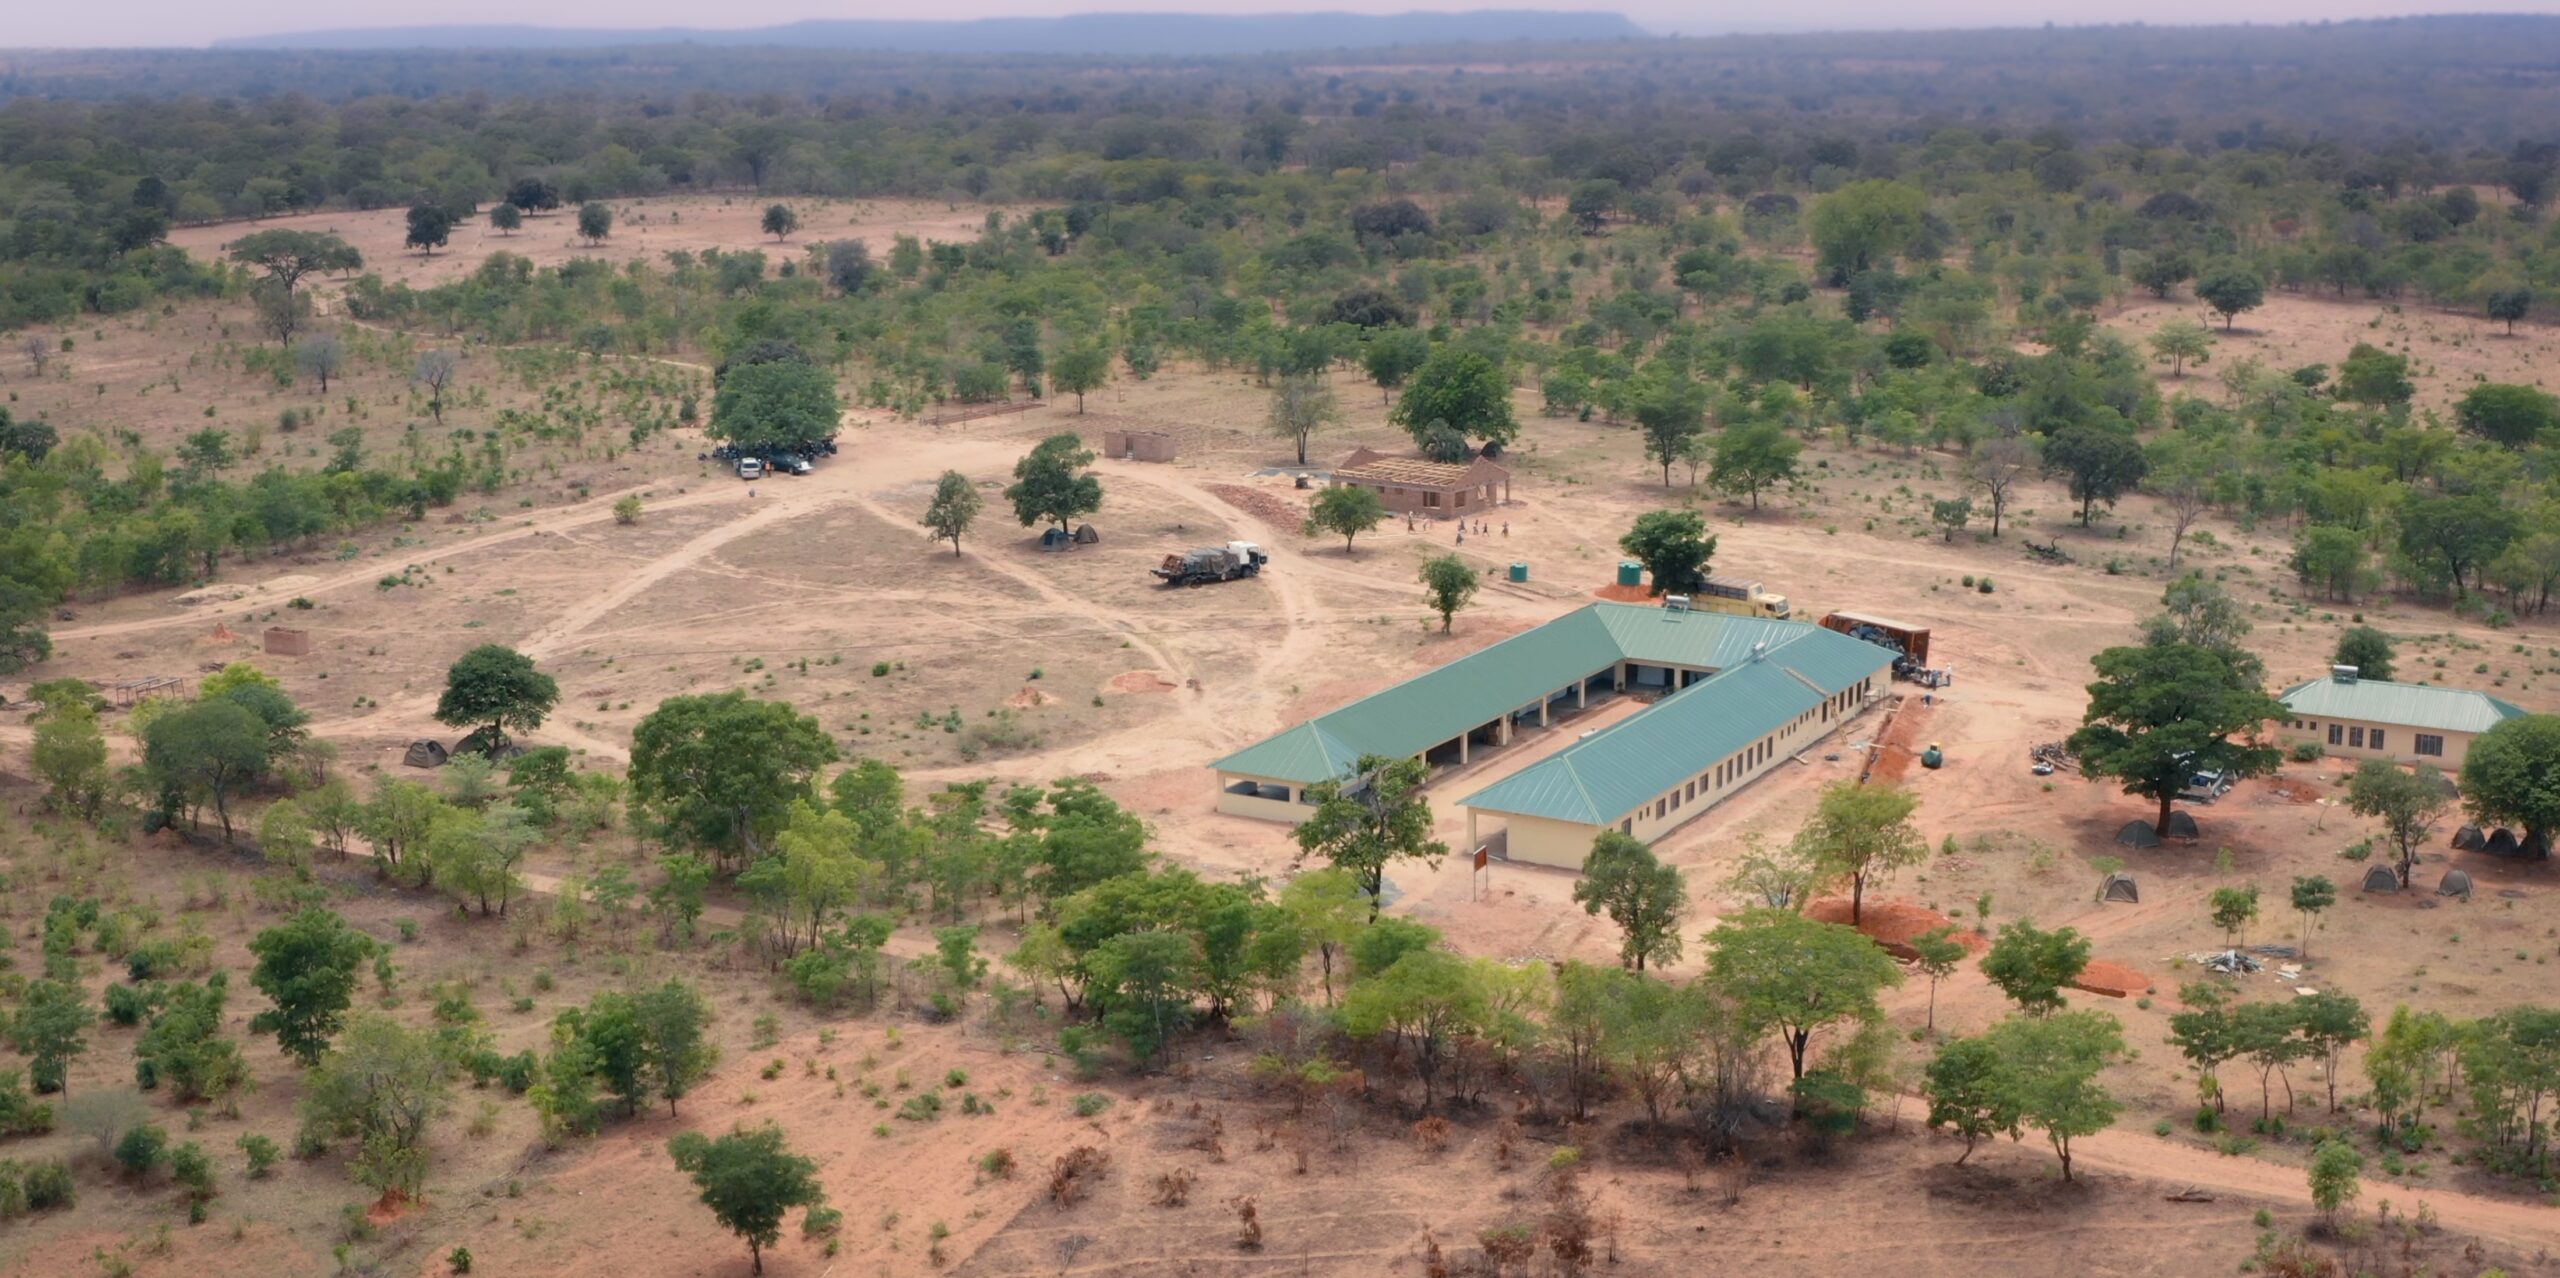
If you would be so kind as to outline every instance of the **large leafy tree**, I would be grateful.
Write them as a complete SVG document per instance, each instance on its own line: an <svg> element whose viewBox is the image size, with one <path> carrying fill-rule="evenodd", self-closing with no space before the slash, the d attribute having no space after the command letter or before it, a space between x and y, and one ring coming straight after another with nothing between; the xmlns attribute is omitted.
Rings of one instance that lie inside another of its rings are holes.
<svg viewBox="0 0 2560 1278"><path fill-rule="evenodd" d="M2165 838L2173 800L2197 771L2218 771L2235 780L2271 774L2281 763L2281 751L2257 738L2264 722L2286 716L2284 705L2257 688L2238 686L2227 654L2185 642L2106 649L2093 660L2100 680L2087 686L2091 699L2082 725L2065 743L2088 776L2120 779L2126 793L2152 798L2158 806L2154 830Z"/></svg>
<svg viewBox="0 0 2560 1278"><path fill-rule="evenodd" d="M1460 1037L1477 1027L1486 1014L1485 1003L1475 970L1467 961L1442 950L1425 948L1407 953L1383 970L1359 980L1345 998L1341 1017L1345 1031L1358 1038L1373 1038L1391 1032L1401 1043L1424 1089L1423 1107L1428 1110L1435 1101L1437 1079Z"/></svg>
<svg viewBox="0 0 2560 1278"><path fill-rule="evenodd" d="M1350 781L1328 780L1307 788L1315 810L1295 831L1300 858L1319 857L1354 876L1369 902L1370 918L1377 918L1387 865L1396 860L1417 859L1435 863L1449 852L1447 845L1434 838L1429 803L1423 792L1429 778L1429 765L1421 759L1363 755L1355 762Z"/></svg>
<svg viewBox="0 0 2560 1278"><path fill-rule="evenodd" d="M1692 594L1703 589L1710 560L1715 553L1717 538L1706 533L1703 517L1693 510L1651 510L1640 516L1618 543L1621 550L1643 564L1652 578L1652 594Z"/></svg>
<svg viewBox="0 0 2560 1278"><path fill-rule="evenodd" d="M1705 935L1709 975L1715 986L1734 999L1747 1023L1760 1031L1777 1033L1786 1047L1795 1079L1805 1076L1808 1044L1815 1033L1839 1024L1870 1021L1881 1015L1879 992L1900 982L1901 972L1890 956L1869 938L1850 928L1819 922L1788 911L1756 907L1726 918Z"/></svg>
<svg viewBox="0 0 2560 1278"><path fill-rule="evenodd" d="M1964 1150L1955 1163L1963 1165L1983 1137L2005 1134L2015 1137L2020 1129L2015 1089L2010 1086L2005 1063L1996 1046L1981 1035L1948 1040L1925 1069L1923 1091L1929 1105L1926 1121L1931 1128L1951 1128L1964 1139Z"/></svg>
<svg viewBox="0 0 2560 1278"><path fill-rule="evenodd" d="M760 1276L762 1251L779 1241L783 1219L791 1208L823 1205L824 1197L814 1160L788 1152L781 1129L769 1123L756 1129L741 1129L715 1139L696 1132L683 1132L671 1140L668 1148L675 1165L693 1179L702 1201L722 1227L738 1235L750 1247L752 1272Z"/></svg>
<svg viewBox="0 0 2560 1278"><path fill-rule="evenodd" d="M363 266L360 252L335 234L285 229L272 229L252 233L232 242L228 250L231 260L260 269L285 293L292 293L303 278L313 274L328 274L355 270Z"/></svg>
<svg viewBox="0 0 2560 1278"><path fill-rule="evenodd" d="M1340 420L1340 411L1330 386L1319 372L1285 373L1274 381L1265 429L1273 436L1294 443L1297 465L1307 465L1310 440L1315 434Z"/></svg>
<svg viewBox="0 0 2560 1278"><path fill-rule="evenodd" d="M1321 491L1311 503L1300 532L1309 536L1338 534L1344 536L1346 556L1352 553L1355 536L1371 532L1384 521L1386 513L1382 499L1374 489L1355 485L1337 485Z"/></svg>
<svg viewBox="0 0 2560 1278"><path fill-rule="evenodd" d="M1485 355L1454 346L1442 346L1432 351L1408 381L1390 413L1390 421L1421 442L1435 425L1449 428L1464 436L1482 439L1496 452L1516 439L1519 430L1511 404L1511 387L1502 369Z"/></svg>
<svg viewBox="0 0 2560 1278"><path fill-rule="evenodd" d="M360 1183L379 1190L417 1196L429 1167L429 1129L449 1108L460 1065L452 1042L430 1029L410 1030L386 1016L368 1014L353 1019L336 1045L305 1078L301 1113L305 1131L317 1140L352 1139L357 1146L352 1164Z"/></svg>
<svg viewBox="0 0 2560 1278"><path fill-rule="evenodd" d="M753 700L733 692L669 698L635 727L628 774L635 798L684 835L714 850L723 859L756 856L787 814L791 801L810 796L816 770L837 758L836 745L816 721L779 702Z"/></svg>
<svg viewBox="0 0 2560 1278"><path fill-rule="evenodd" d="M1639 397L1634 411L1644 436L1647 456L1660 466L1663 486L1670 487L1673 464L1681 460L1687 445L1704 431L1708 398L1706 387L1686 377L1675 377L1646 388Z"/></svg>
<svg viewBox="0 0 2560 1278"><path fill-rule="evenodd" d="M1682 949L1679 926L1686 903L1685 883L1679 869L1662 863L1645 843L1612 829L1596 837L1572 894L1589 914L1605 913L1621 928L1621 963L1637 971L1679 961Z"/></svg>
<svg viewBox="0 0 2560 1278"><path fill-rule="evenodd" d="M1363 343L1360 356L1363 369L1381 389L1383 401L1392 396L1430 356L1432 349L1428 336L1419 330L1403 327L1394 327L1369 332Z"/></svg>
<svg viewBox="0 0 2560 1278"><path fill-rule="evenodd" d="M2092 521L2094 504L2102 502L2112 509L2117 499L2137 486L2148 471L2148 462L2140 444L2128 430L2090 423L2075 423L2058 430L2044 449L2043 462L2047 474L2066 478L2069 495L2080 503L2079 518L2084 527Z"/></svg>
<svg viewBox="0 0 2560 1278"><path fill-rule="evenodd" d="M1729 428L1716 438L1711 463L1710 485L1720 492L1747 498L1753 511L1758 511L1763 490L1795 479L1803 443L1776 422L1742 423Z"/></svg>
<svg viewBox="0 0 2560 1278"><path fill-rule="evenodd" d="M2259 275L2243 267L2225 265L2208 270L2194 285L2196 296L2224 318L2227 333L2239 313L2258 308L2265 300L2265 282Z"/></svg>
<svg viewBox="0 0 2560 1278"><path fill-rule="evenodd" d="M1855 275L1879 266L1889 265L1922 229L1927 208L1927 196L1918 188L1893 180L1867 180L1847 184L1818 201L1809 225L1822 272L1836 284L1844 284Z"/></svg>
<svg viewBox="0 0 2560 1278"><path fill-rule="evenodd" d="M41 980L27 984L16 1012L0 1025L5 1028L12 1048L29 1058L34 1089L38 1093L60 1092L68 1096L67 1077L68 1064L86 1049L85 1031L98 1019L81 989L69 981Z"/></svg>
<svg viewBox="0 0 2560 1278"><path fill-rule="evenodd" d="M1100 480L1087 470L1096 457L1073 432L1049 435L1017 462L1013 470L1016 482L1003 491L1023 527L1047 521L1062 529L1072 520L1100 509L1103 493Z"/></svg>
<svg viewBox="0 0 2560 1278"><path fill-rule="evenodd" d="M2081 1010L2040 1017L2019 1016L2004 1020L1983 1035L1992 1055L2001 1062L1993 1085L2019 1126L2043 1131L2058 1157L2065 1182L2072 1180L2072 1142L2077 1137L2095 1134L2112 1125L2123 1108L2098 1079L2103 1070L2127 1056L2120 1023L2103 1011Z"/></svg>
<svg viewBox="0 0 2560 1278"><path fill-rule="evenodd" d="M2553 832L2560 829L2560 715L2528 715L2503 721L2472 741L2460 773L2463 797L2472 814L2484 824L2511 824L2523 827L2529 845L2547 850Z"/></svg>
<svg viewBox="0 0 2560 1278"><path fill-rule="evenodd" d="M2522 447L2535 443L2554 428L2560 428L2560 397L2531 386L2495 383L2474 384L2456 404L2456 419L2463 430L2509 447Z"/></svg>
<svg viewBox="0 0 2560 1278"><path fill-rule="evenodd" d="M746 450L785 448L834 436L840 426L841 408L832 376L806 359L777 359L729 366L719 380L706 433Z"/></svg>
<svg viewBox="0 0 2560 1278"><path fill-rule="evenodd" d="M330 910L314 908L299 912L283 924L258 933L248 947L257 960L250 981L268 996L274 1006L251 1019L252 1032L274 1034L280 1048L307 1067L318 1062L341 1026L364 967L379 950L378 944Z"/></svg>
<svg viewBox="0 0 2560 1278"><path fill-rule="evenodd" d="M1455 612L1467 607L1480 587L1480 574L1455 553L1426 560L1419 573L1428 606L1440 615L1444 634L1451 628Z"/></svg>
<svg viewBox="0 0 2560 1278"><path fill-rule="evenodd" d="M1050 370L1051 383L1054 390L1071 394L1075 397L1078 415L1084 413L1084 395L1104 385L1108 378L1110 351L1100 343L1088 341L1074 344L1061 351Z"/></svg>
<svg viewBox="0 0 2560 1278"><path fill-rule="evenodd" d="M2359 678L2388 681L2395 673L2395 648L2388 634L2371 626L2357 625L2343 631L2331 656L2334 664L2355 667Z"/></svg>
<svg viewBox="0 0 2560 1278"><path fill-rule="evenodd" d="M226 846L234 835L228 805L248 784L265 775L270 765L270 744L266 725L248 709L227 698L185 705L152 718L144 731L144 770L162 793L192 800L199 794L214 804Z"/></svg>
<svg viewBox="0 0 2560 1278"><path fill-rule="evenodd" d="M2048 932L2024 920L2004 926L1980 964L1986 977L2030 1015L2042 1016L2061 1010L2065 1005L2062 991L2076 981L2090 960L2092 943L2067 925Z"/></svg>
<svg viewBox="0 0 2560 1278"><path fill-rule="evenodd" d="M434 250L445 245L459 219L453 210L440 203L429 201L413 205L408 211L405 247L420 249L423 255L431 256Z"/></svg>
<svg viewBox="0 0 2560 1278"><path fill-rule="evenodd" d="M1800 829L1793 843L1794 855L1825 879L1847 879L1852 889L1852 926L1861 921L1865 887L1889 881L1900 869L1925 861L1930 847L1910 820L1918 801L1916 794L1887 785L1863 785L1851 779L1825 786L1813 816Z"/></svg>
<svg viewBox="0 0 2560 1278"><path fill-rule="evenodd" d="M458 728L485 723L488 729L488 749L493 753L505 744L508 728L529 731L539 726L558 702L559 688L553 677L540 671L531 658L505 645L483 644L469 650L449 668L446 685L434 713L439 722Z"/></svg>
<svg viewBox="0 0 2560 1278"><path fill-rule="evenodd" d="M974 523L982 507L982 501L974 485L958 470L946 470L938 479L935 490L921 522L930 530L934 539L950 541L956 558L961 552L961 540Z"/></svg>
<svg viewBox="0 0 2560 1278"><path fill-rule="evenodd" d="M2385 838L2396 852L2396 871L2403 886L2409 884L2420 847L2424 846L2441 816L2455 803L2454 789L2432 766L2420 765L2407 772L2388 760L2371 759L2360 762L2348 782L2347 805L2357 814L2380 821ZM2480 801L2467 758L2464 779L2476 811ZM2480 742L2474 742L2472 758L2476 758Z"/></svg>

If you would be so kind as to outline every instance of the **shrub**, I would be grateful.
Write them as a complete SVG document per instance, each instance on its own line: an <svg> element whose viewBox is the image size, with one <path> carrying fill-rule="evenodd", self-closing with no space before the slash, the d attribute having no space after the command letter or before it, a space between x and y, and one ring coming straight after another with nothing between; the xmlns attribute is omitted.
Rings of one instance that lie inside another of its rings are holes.
<svg viewBox="0 0 2560 1278"><path fill-rule="evenodd" d="M473 1257L467 1247L456 1246L448 1255L446 1259L450 1273L457 1275L467 1275L473 1272Z"/></svg>
<svg viewBox="0 0 2560 1278"><path fill-rule="evenodd" d="M264 1179L269 1175L280 1154L279 1146L269 1137L256 1133L243 1133L236 1143L245 1155L248 1175L252 1179Z"/></svg>
<svg viewBox="0 0 2560 1278"><path fill-rule="evenodd" d="M1073 1111L1078 1118L1087 1118L1096 1116L1111 1108L1112 1099L1100 1093L1089 1092L1076 1095L1071 1102Z"/></svg>
<svg viewBox="0 0 2560 1278"><path fill-rule="evenodd" d="M643 512L642 500L636 495L628 495L613 503L612 512L615 522L619 525L627 526L637 524Z"/></svg>
<svg viewBox="0 0 2560 1278"><path fill-rule="evenodd" d="M60 1159L27 1167L21 1184L24 1199L28 1210L38 1211L73 1207L76 1202L76 1188L67 1163Z"/></svg>
<svg viewBox="0 0 2560 1278"><path fill-rule="evenodd" d="M989 1179L1010 1179L1016 1166L1014 1157L1009 1149L1000 1147L981 1155L977 1161L979 1174Z"/></svg>
<svg viewBox="0 0 2560 1278"><path fill-rule="evenodd" d="M112 1151L113 1160L129 1175L139 1178L146 1177L166 1159L167 1139L165 1131L157 1126L145 1124L128 1129L116 1142Z"/></svg>
<svg viewBox="0 0 2560 1278"><path fill-rule="evenodd" d="M104 1002L107 1020L118 1026L130 1028L139 1024L151 1012L152 1000L148 992L135 986L118 984L106 988Z"/></svg>
<svg viewBox="0 0 2560 1278"><path fill-rule="evenodd" d="M2319 742L2306 741L2298 743L2291 750L2291 757L2294 762L2303 763L2317 762L2325 756L2325 747Z"/></svg>
<svg viewBox="0 0 2560 1278"><path fill-rule="evenodd" d="M54 1110L52 1105L35 1101L25 1085L23 1072L16 1070L0 1071L0 1138L45 1134L54 1128Z"/></svg>
<svg viewBox="0 0 2560 1278"><path fill-rule="evenodd" d="M211 1160L200 1143L189 1141L169 1151L167 1161L175 1181L186 1190L191 1202L200 1203L216 1195L216 1179Z"/></svg>
<svg viewBox="0 0 2560 1278"><path fill-rule="evenodd" d="M1994 582L1990 577L1986 576L1979 579L1975 585L1980 594L1988 595L1995 592Z"/></svg>
<svg viewBox="0 0 2560 1278"><path fill-rule="evenodd" d="M840 1231L843 1215L841 1210L825 1205L812 1205L805 1210L802 1225L803 1238L817 1238L832 1237Z"/></svg>

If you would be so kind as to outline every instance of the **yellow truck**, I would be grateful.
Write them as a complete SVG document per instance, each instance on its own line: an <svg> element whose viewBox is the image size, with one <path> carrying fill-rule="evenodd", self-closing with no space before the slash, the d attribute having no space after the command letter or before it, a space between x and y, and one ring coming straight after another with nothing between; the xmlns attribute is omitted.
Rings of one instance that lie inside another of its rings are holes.
<svg viewBox="0 0 2560 1278"><path fill-rule="evenodd" d="M1693 609L1776 619L1788 619L1792 614L1787 597L1766 592L1759 581L1710 576L1704 580L1703 587L1689 597L1689 606Z"/></svg>

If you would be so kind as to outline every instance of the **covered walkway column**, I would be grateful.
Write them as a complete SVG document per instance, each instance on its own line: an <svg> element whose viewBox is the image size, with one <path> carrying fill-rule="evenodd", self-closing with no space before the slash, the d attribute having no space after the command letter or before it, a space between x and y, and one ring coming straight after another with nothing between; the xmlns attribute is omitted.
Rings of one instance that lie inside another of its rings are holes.
<svg viewBox="0 0 2560 1278"><path fill-rule="evenodd" d="M1478 834L1478 817L1476 811L1470 807L1467 816L1467 853L1471 858L1475 848L1482 846Z"/></svg>
<svg viewBox="0 0 2560 1278"><path fill-rule="evenodd" d="M1542 729L1550 727L1550 706L1553 699L1552 693L1542 696L1539 712L1539 724Z"/></svg>

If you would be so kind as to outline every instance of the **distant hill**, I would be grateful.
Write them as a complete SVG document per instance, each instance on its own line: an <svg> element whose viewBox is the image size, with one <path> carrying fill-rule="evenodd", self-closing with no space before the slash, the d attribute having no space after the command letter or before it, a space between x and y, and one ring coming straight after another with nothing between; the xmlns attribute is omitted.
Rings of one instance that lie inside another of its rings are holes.
<svg viewBox="0 0 2560 1278"><path fill-rule="evenodd" d="M1649 33L1619 14L1523 10L1375 14L1283 13L1245 15L1094 13L1050 18L997 18L963 21L818 20L755 28L588 28L488 25L357 28L278 34L216 41L217 49L311 50L483 49L548 50L683 44L724 47L781 46L791 48L958 54L1053 54L1086 56L1193 57L1303 50L1503 41L1596 41L1651 38Z"/></svg>

